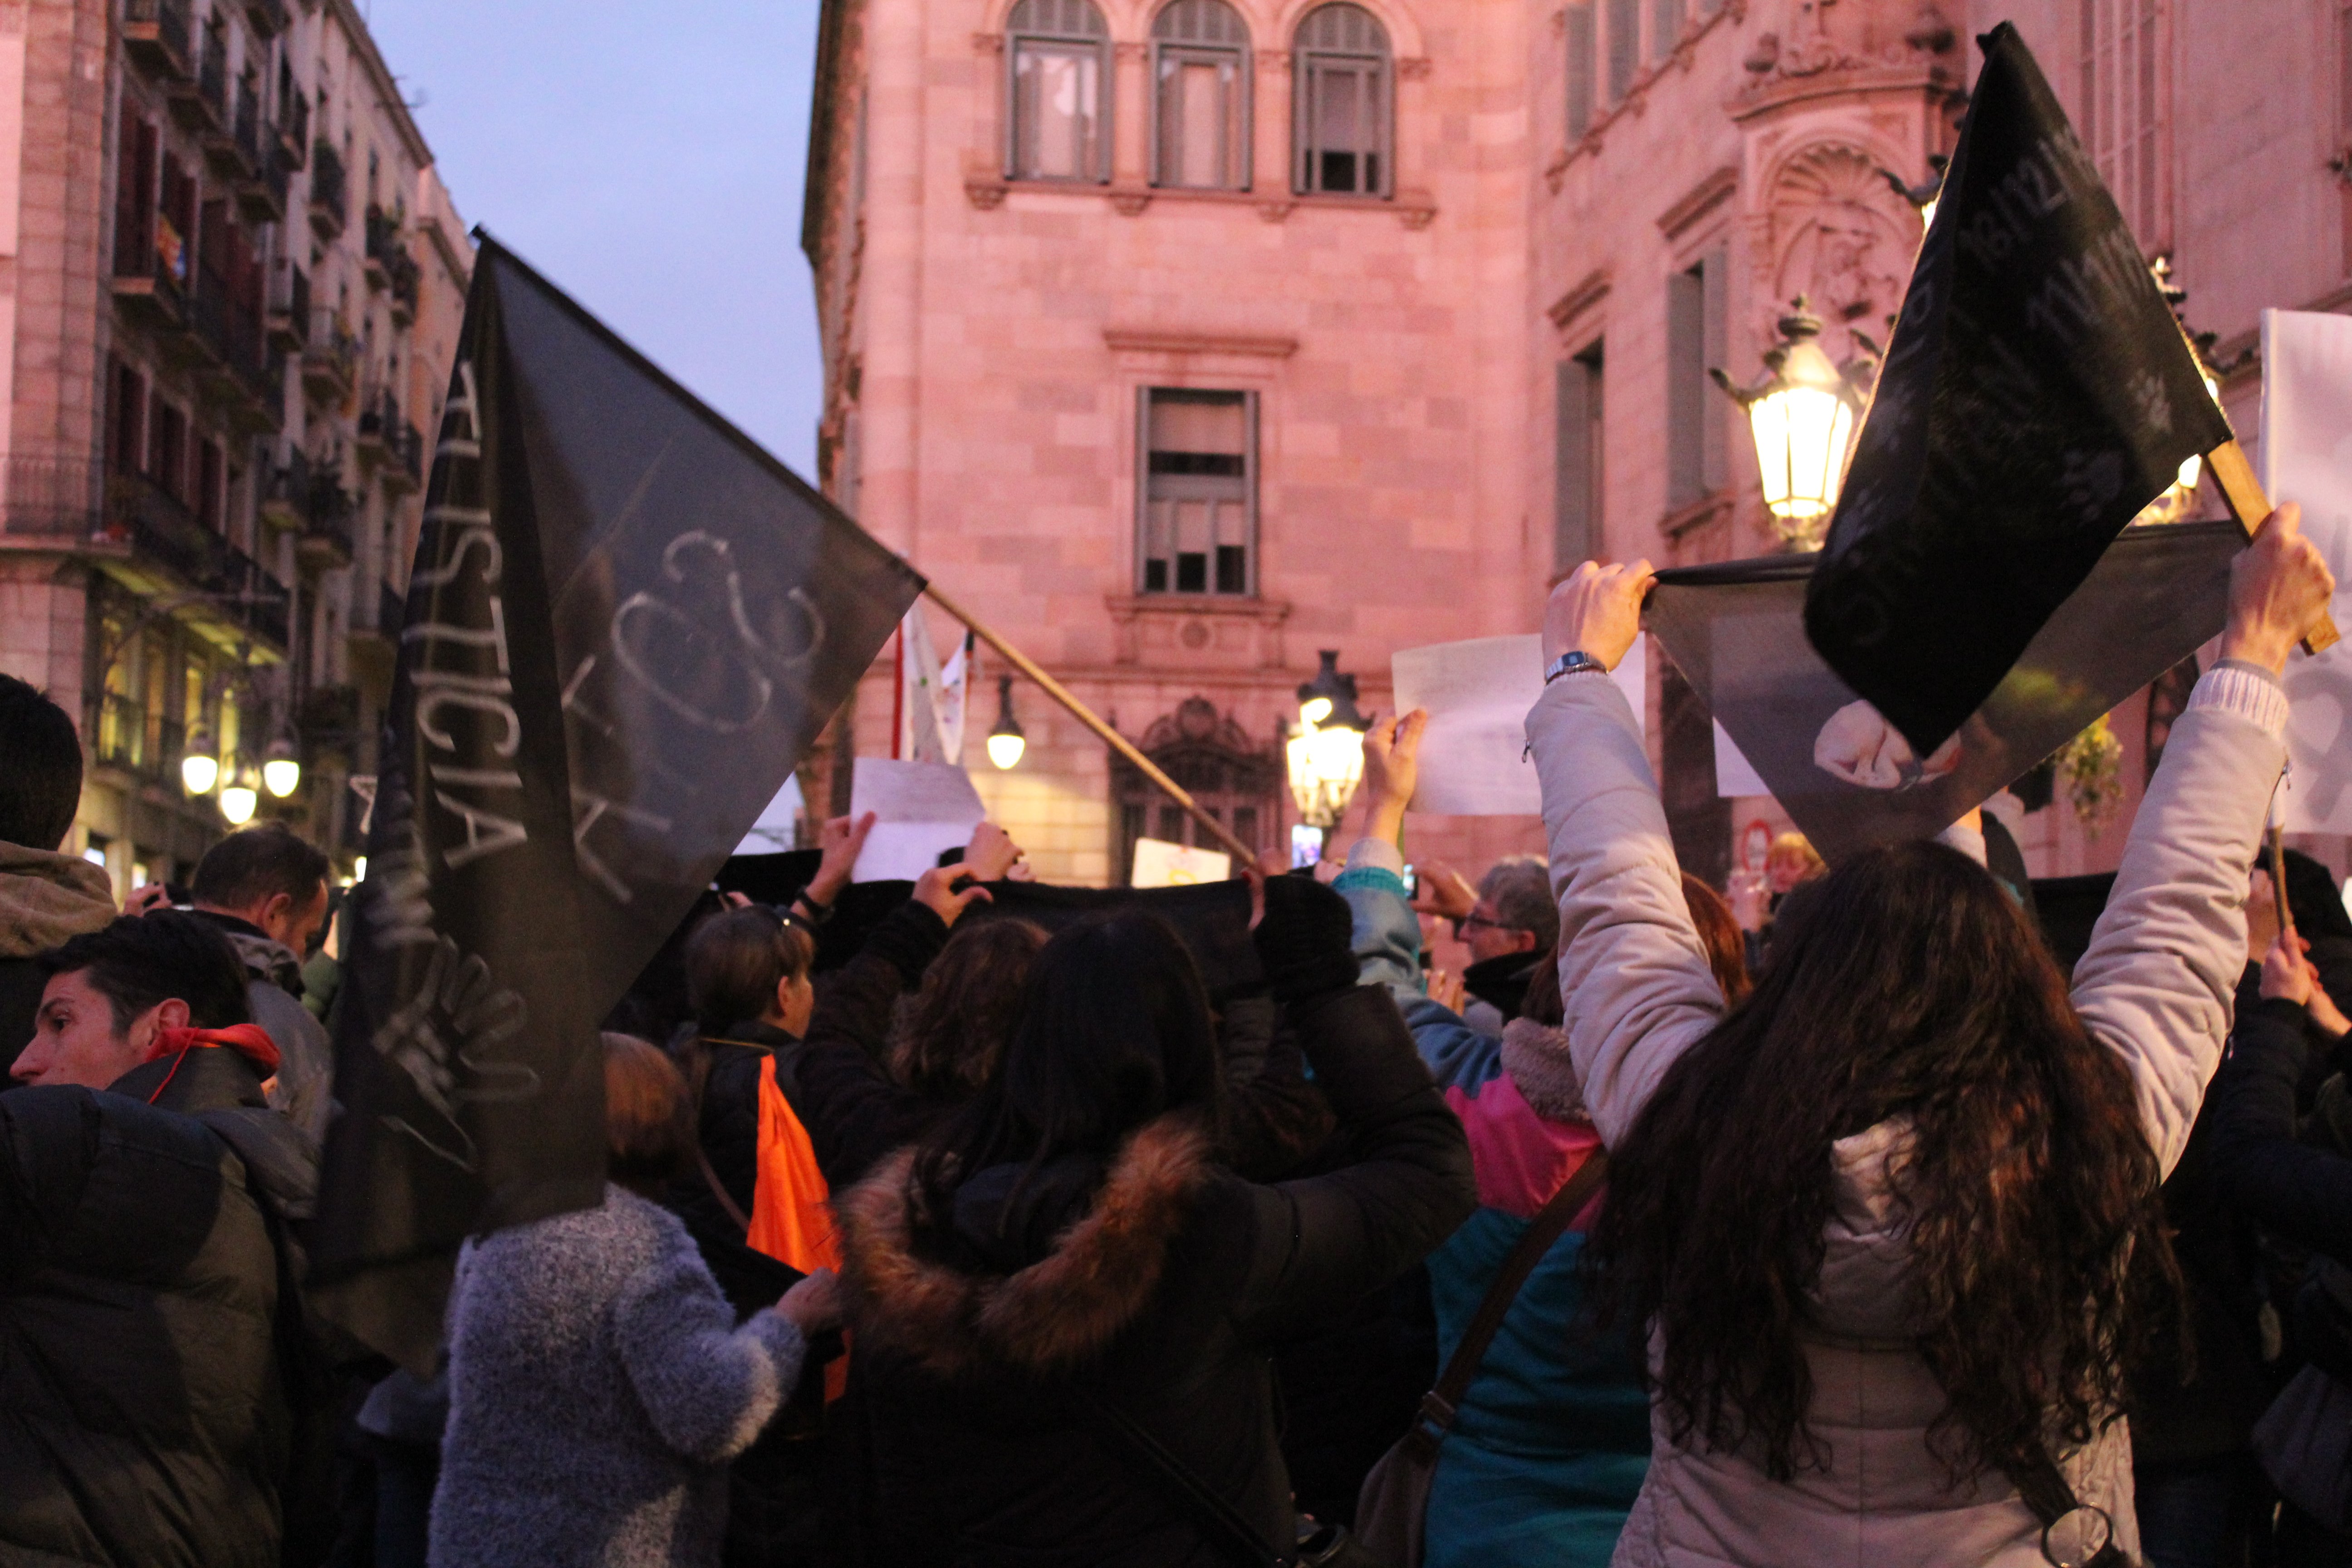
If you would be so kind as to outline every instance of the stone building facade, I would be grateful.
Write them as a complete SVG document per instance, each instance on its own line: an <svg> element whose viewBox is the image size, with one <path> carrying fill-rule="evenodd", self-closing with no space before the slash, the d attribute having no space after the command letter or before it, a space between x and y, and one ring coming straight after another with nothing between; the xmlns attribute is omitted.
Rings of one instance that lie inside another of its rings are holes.
<svg viewBox="0 0 2352 1568"><path fill-rule="evenodd" d="M2352 7L2329 0L2247 7L2217 0L1552 0L1440 5L1418 0L826 0L803 240L817 275L828 394L819 458L828 492L1135 737L1229 751L1220 806L1272 847L1289 816L1275 742L1319 648L1335 647L1378 710L1395 648L1535 627L1548 582L1587 556L1696 563L1777 549L1744 422L1706 373L1750 381L1793 296L1811 301L1833 360L1885 337L1923 226L1907 195L1953 142L1981 30L2013 18L2034 47L2151 257L2168 260L2192 327L2214 332L2226 405L2249 437L2258 423L2260 308L2343 309L2352 299ZM1030 753L1010 774L976 767L983 795L1052 877L1115 881L1133 836L1161 819L1084 732L1016 683ZM1686 862L1720 878L1752 824L1782 821L1769 799L1718 800L1706 714L1662 662L1650 679L1649 732ZM2143 781L2152 727L2145 694L2113 714L2120 800L2095 836L2066 803L2011 814L2039 873L2109 868ZM1412 854L1473 863L1537 842L1529 823L1414 818ZM838 736L842 751L887 752L891 695L878 668Z"/></svg>
<svg viewBox="0 0 2352 1568"><path fill-rule="evenodd" d="M183 875L225 825L215 795L192 798L181 784L181 757L207 741L229 776L255 777L267 755L294 754L305 782L284 801L261 792L261 814L289 819L350 860L361 806L346 780L372 771L373 736L390 684L390 627L415 531L425 451L454 344L471 252L396 85L348 0L22 0L0 8L0 99L16 121L0 155L0 268L6 270L10 378L0 436L0 668L41 686L80 720L90 764L72 847L110 867L119 889Z"/></svg>

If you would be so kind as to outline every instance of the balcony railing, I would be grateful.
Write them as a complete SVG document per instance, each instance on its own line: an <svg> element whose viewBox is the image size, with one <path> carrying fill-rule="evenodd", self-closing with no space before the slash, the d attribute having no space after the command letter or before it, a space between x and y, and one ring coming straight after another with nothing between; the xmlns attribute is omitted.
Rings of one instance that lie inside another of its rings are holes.
<svg viewBox="0 0 2352 1568"><path fill-rule="evenodd" d="M214 129L226 129L230 123L226 50L216 30L204 47L197 66L195 99L208 117Z"/></svg>
<svg viewBox="0 0 2352 1568"><path fill-rule="evenodd" d="M299 170L304 166L310 149L310 103L306 95L297 88L287 100L279 104L276 128L280 148L285 155L286 166L290 170Z"/></svg>
<svg viewBox="0 0 2352 1568"><path fill-rule="evenodd" d="M356 374L362 344L344 328L331 307L315 308L301 365L306 389L321 401L338 402L350 395Z"/></svg>
<svg viewBox="0 0 2352 1568"><path fill-rule="evenodd" d="M311 312L310 283L307 272L290 263L282 261L273 273L268 305L268 329L271 339L283 348L298 351L307 343L310 329Z"/></svg>
<svg viewBox="0 0 2352 1568"><path fill-rule="evenodd" d="M299 446L290 449L283 465L271 468L262 500L263 513L285 526L299 527L308 523L312 473L307 455Z"/></svg>
<svg viewBox="0 0 2352 1568"><path fill-rule="evenodd" d="M197 520L184 504L150 479L118 477L113 483L110 510L113 535L129 542L133 558L163 570L206 600L212 615L245 627L281 650L286 647L290 597L287 589L247 555Z"/></svg>
<svg viewBox="0 0 2352 1568"><path fill-rule="evenodd" d="M265 132L253 174L240 182L237 190L240 205L247 219L257 224L275 223L284 217L289 195L290 168L274 136Z"/></svg>
<svg viewBox="0 0 2352 1568"><path fill-rule="evenodd" d="M0 467L0 532L9 536L87 541L102 531L103 475L88 458L56 458L11 454Z"/></svg>
<svg viewBox="0 0 2352 1568"><path fill-rule="evenodd" d="M285 30L288 25L288 14L282 0L245 0L247 16L256 32L264 38L271 37Z"/></svg>
<svg viewBox="0 0 2352 1568"><path fill-rule="evenodd" d="M341 487L338 474L321 469L311 476L302 544L306 552L340 557L341 563L348 564L353 556L357 499Z"/></svg>
<svg viewBox="0 0 2352 1568"><path fill-rule="evenodd" d="M348 222L348 200L344 169L339 154L330 143L321 139L313 144L310 184L310 209L313 226L326 238L341 234Z"/></svg>
<svg viewBox="0 0 2352 1568"><path fill-rule="evenodd" d="M405 324L414 321L418 304L422 269L404 248L396 248L386 264L393 313L399 322Z"/></svg>
<svg viewBox="0 0 2352 1568"><path fill-rule="evenodd" d="M391 258L404 251L399 240L400 221L397 216L372 204L367 207L365 215L364 274L371 288L380 289L387 286L390 275Z"/></svg>
<svg viewBox="0 0 2352 1568"><path fill-rule="evenodd" d="M184 80L191 73L190 24L191 0L124 0L123 39L126 50L138 64L166 83Z"/></svg>

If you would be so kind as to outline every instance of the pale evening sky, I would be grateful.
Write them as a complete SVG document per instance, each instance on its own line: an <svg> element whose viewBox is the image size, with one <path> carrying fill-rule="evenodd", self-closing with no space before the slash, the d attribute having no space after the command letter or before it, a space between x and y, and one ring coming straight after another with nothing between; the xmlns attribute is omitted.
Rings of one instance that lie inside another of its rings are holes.
<svg viewBox="0 0 2352 1568"><path fill-rule="evenodd" d="M798 246L818 0L673 0L660 6L588 0L362 0L362 7L467 224L482 226L812 482L822 379L809 272Z"/></svg>

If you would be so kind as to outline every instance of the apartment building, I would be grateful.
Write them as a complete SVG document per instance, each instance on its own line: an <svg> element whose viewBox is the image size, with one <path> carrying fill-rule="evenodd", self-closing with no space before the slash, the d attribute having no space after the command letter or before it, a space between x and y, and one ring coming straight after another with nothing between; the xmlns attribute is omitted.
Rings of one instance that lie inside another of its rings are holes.
<svg viewBox="0 0 2352 1568"><path fill-rule="evenodd" d="M0 433L0 668L42 686L82 721L89 767L73 847L107 865L119 889L184 874L253 791L259 815L289 819L350 859L363 804L347 780L370 773L426 458L470 260L458 222L391 74L348 0L34 0L1 10L0 97L18 110L12 146L0 142L0 265L13 273L9 395ZM299 763L302 781L282 798L263 782L265 763ZM215 758L218 779L198 795L182 764L191 755Z"/></svg>

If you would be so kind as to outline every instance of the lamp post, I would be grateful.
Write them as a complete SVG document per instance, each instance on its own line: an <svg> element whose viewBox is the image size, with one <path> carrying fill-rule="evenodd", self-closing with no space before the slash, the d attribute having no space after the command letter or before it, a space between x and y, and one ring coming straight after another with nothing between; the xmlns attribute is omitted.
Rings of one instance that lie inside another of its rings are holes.
<svg viewBox="0 0 2352 1568"><path fill-rule="evenodd" d="M1013 676L1003 674L1000 679L1000 717L985 740L986 751L992 763L1000 770L1009 770L1017 765L1025 751L1025 733L1014 715L1012 693Z"/></svg>
<svg viewBox="0 0 2352 1568"><path fill-rule="evenodd" d="M2174 483L2134 518L2135 524L2158 524L2186 521L2197 509L2197 493L2202 476L2202 458L2193 455L2181 463ZM2179 311L2187 298L2187 291L2173 283L2168 258L2160 254L2150 262L2150 271L2173 312L2200 372L2200 379L2209 396L2220 406L2220 385L2206 353L2214 340L2213 334L2192 332Z"/></svg>
<svg viewBox="0 0 2352 1568"><path fill-rule="evenodd" d="M1306 865L1319 858L1327 832L1338 824L1360 782L1363 767L1362 737L1370 721L1356 709L1357 679L1338 669L1339 650L1320 649L1317 677L1298 688L1299 716L1286 742L1287 781L1302 821L1293 833L1293 864Z"/></svg>
<svg viewBox="0 0 2352 1568"><path fill-rule="evenodd" d="M1782 339L1763 353L1765 372L1752 385L1741 389L1719 368L1709 374L1747 415L1758 454L1763 493L1775 529L1790 549L1818 550L1839 493L1856 425L1867 404L1867 388L1876 370L1874 358L1834 365L1817 342L1823 326L1801 295L1778 324Z"/></svg>

